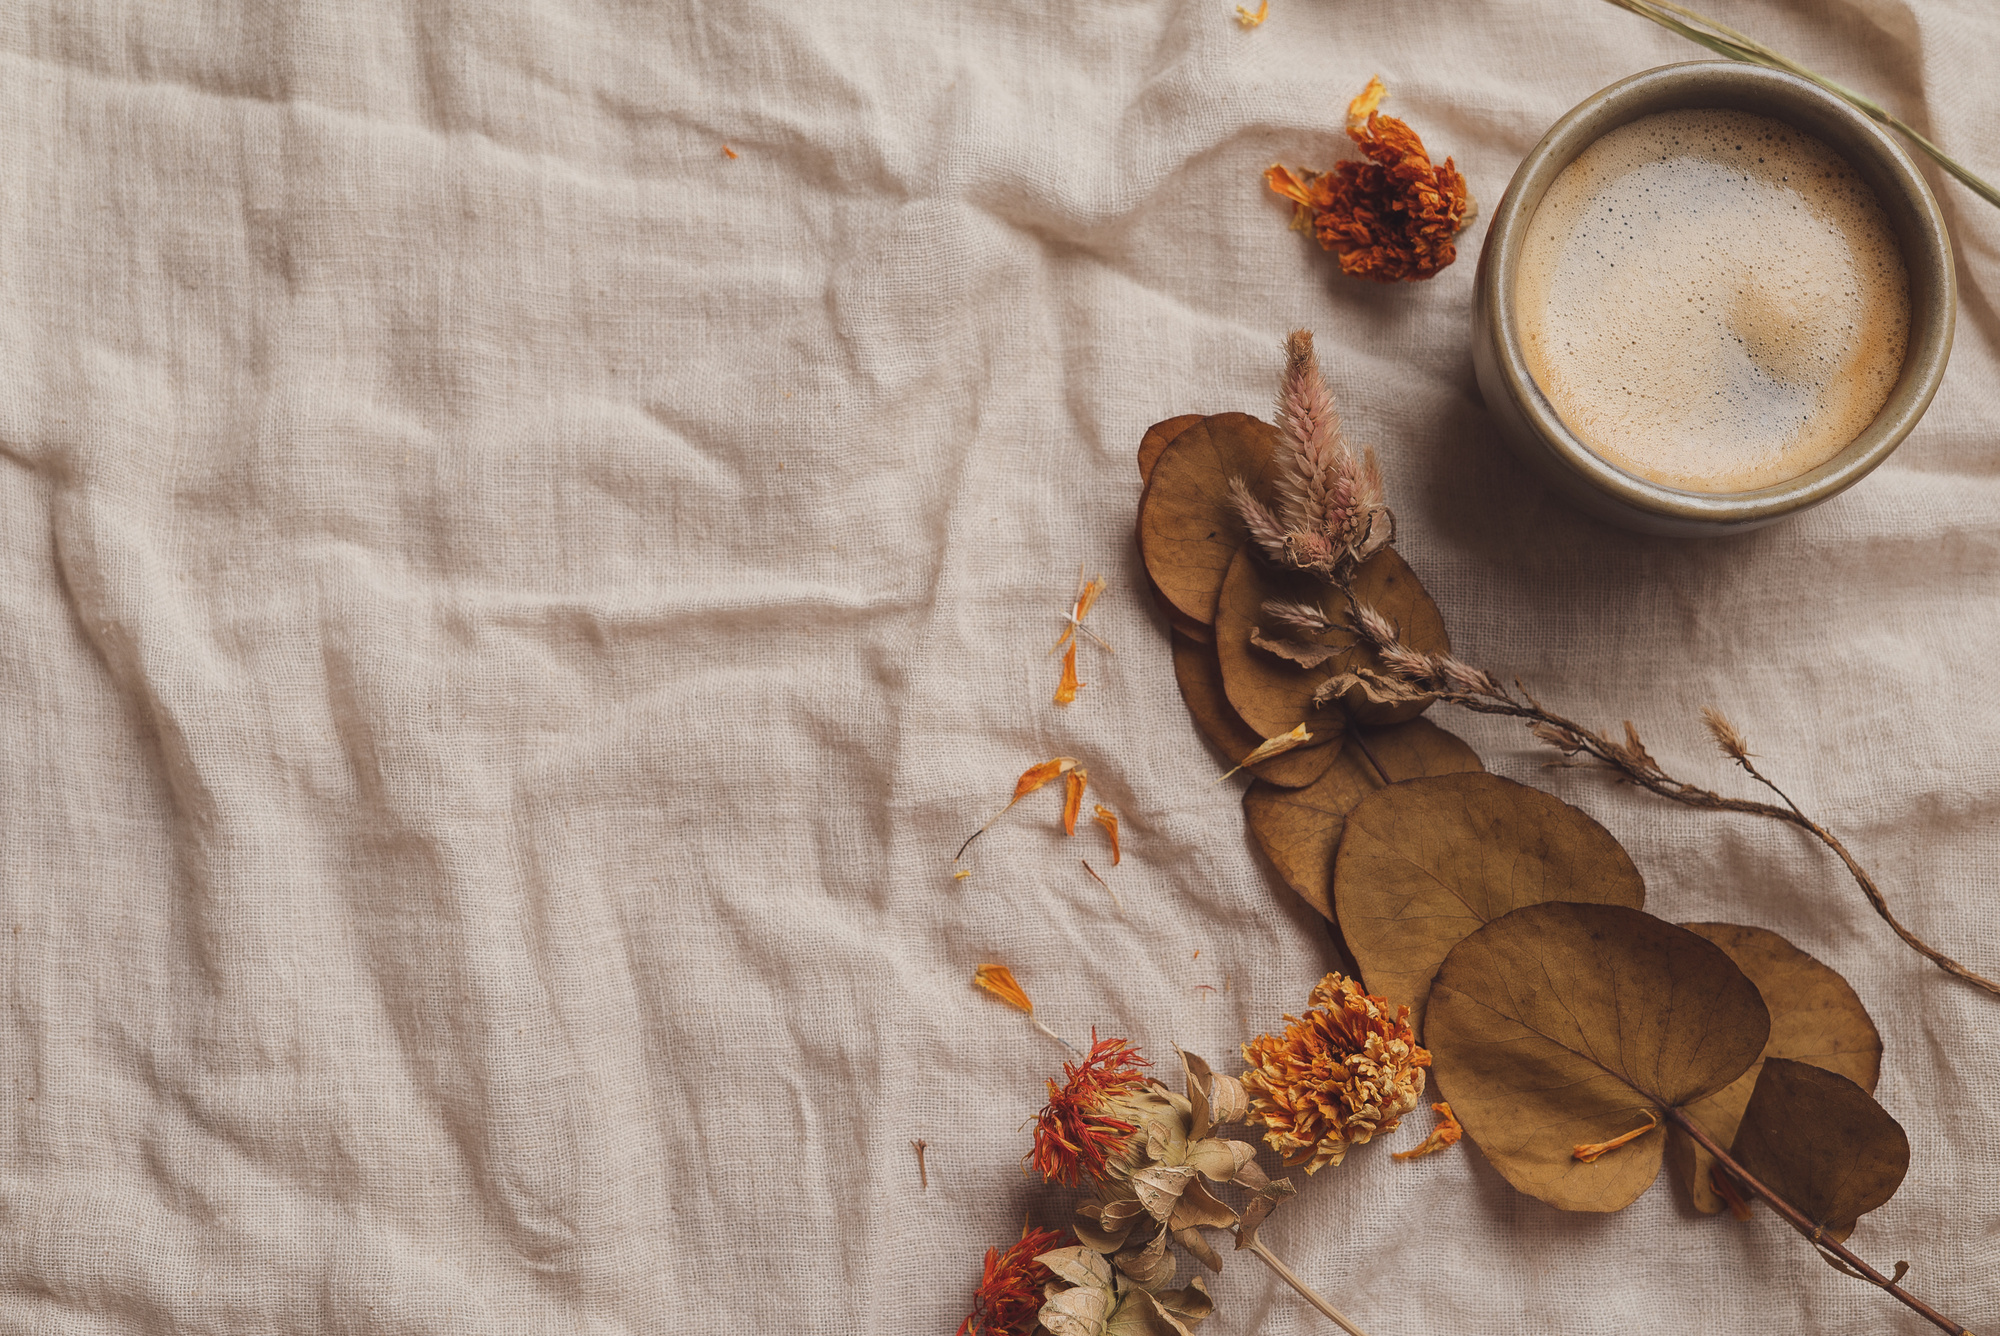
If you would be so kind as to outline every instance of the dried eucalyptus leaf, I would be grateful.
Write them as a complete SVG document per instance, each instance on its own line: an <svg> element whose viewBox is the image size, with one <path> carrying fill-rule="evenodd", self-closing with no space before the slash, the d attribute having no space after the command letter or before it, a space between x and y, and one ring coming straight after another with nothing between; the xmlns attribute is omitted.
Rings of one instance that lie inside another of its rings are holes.
<svg viewBox="0 0 2000 1336"><path fill-rule="evenodd" d="M1759 1062L1722 1091L1688 1106L1687 1113L1721 1145L1733 1140L1766 1058L1794 1059L1847 1077L1871 1093L1876 1085L1882 1052L1882 1039L1857 994L1839 974L1772 931L1740 925L1695 922L1683 926L1719 945L1756 984L1771 1014L1771 1032ZM1713 1215L1729 1204L1714 1191L1709 1175L1715 1160L1676 1127L1669 1131L1668 1164L1673 1177L1687 1188L1697 1209Z"/></svg>
<svg viewBox="0 0 2000 1336"><path fill-rule="evenodd" d="M1416 779L1370 793L1349 812L1334 865L1334 904L1340 927L1369 991L1412 1006L1412 1023L1427 1037L1425 1010L1432 977L1453 947L1473 931L1523 906L1552 900L1642 907L1644 880L1622 847L1597 821L1557 798L1500 776L1466 772Z"/></svg>
<svg viewBox="0 0 2000 1336"><path fill-rule="evenodd" d="M1270 1181L1255 1192L1245 1205L1236 1233L1238 1250L1252 1246L1256 1241L1257 1230L1279 1203L1295 1195L1295 1189L1288 1177Z"/></svg>
<svg viewBox="0 0 2000 1336"><path fill-rule="evenodd" d="M1165 1221L1171 1217L1182 1193L1197 1176L1194 1170L1183 1167L1171 1167L1155 1165L1134 1172L1128 1179L1139 1203L1154 1218Z"/></svg>
<svg viewBox="0 0 2000 1336"><path fill-rule="evenodd" d="M1318 684L1339 672L1380 668L1378 656L1344 628L1297 637L1300 641L1335 647L1342 650L1318 669L1305 670L1252 646L1251 631L1265 619L1264 604L1272 600L1296 602L1318 597L1324 589L1309 577L1276 571L1262 564L1246 545L1225 573L1215 611L1215 643L1226 697L1250 728L1270 737L1302 722L1316 734L1346 722L1350 712L1346 702L1313 703ZM1428 653L1448 653L1449 643L1442 617L1413 572L1393 549L1385 549L1357 567L1353 580L1356 596L1395 622L1406 644ZM1359 723L1381 725L1405 721L1423 712L1428 699L1388 707L1354 708L1353 716Z"/></svg>
<svg viewBox="0 0 2000 1336"><path fill-rule="evenodd" d="M1730 1151L1745 1169L1838 1240L1850 1234L1860 1216L1886 1203L1899 1187L1908 1169L1910 1150L1906 1132L1869 1093L1847 1077L1804 1062L1775 1057L1766 1059Z"/></svg>
<svg viewBox="0 0 2000 1336"><path fill-rule="evenodd" d="M1118 1270L1146 1289L1153 1289L1172 1279L1176 1268L1175 1262L1167 1251L1168 1232L1162 1227L1145 1247L1124 1251L1113 1259Z"/></svg>
<svg viewBox="0 0 2000 1336"><path fill-rule="evenodd" d="M1483 769L1477 754L1459 738L1423 718L1382 729L1361 730L1347 738L1333 761L1319 777L1300 789L1280 788L1260 781L1247 788L1243 801L1247 822L1255 838L1289 886L1324 916L1333 918L1331 886L1334 853L1351 810L1384 784L1362 748L1363 744L1392 782Z"/></svg>
<svg viewBox="0 0 2000 1336"><path fill-rule="evenodd" d="M1220 670L1214 646L1178 634L1172 640L1173 660L1177 684L1200 733L1235 766L1265 740L1244 723L1224 695ZM1271 784L1291 788L1312 783L1333 763L1338 751L1337 732L1323 740L1316 734L1312 743L1247 767L1253 775Z"/></svg>
<svg viewBox="0 0 2000 1336"><path fill-rule="evenodd" d="M1194 1227L1230 1228L1238 1222L1237 1213L1213 1195L1198 1176L1187 1183L1168 1222L1169 1228L1176 1231Z"/></svg>
<svg viewBox="0 0 2000 1336"><path fill-rule="evenodd" d="M1247 539L1247 531L1231 497L1230 478L1239 476L1255 493L1268 497L1276 466L1277 429L1247 415L1234 413L1208 417L1180 432L1157 456L1139 504L1140 552L1149 575L1173 608L1196 622L1213 623L1218 593L1236 551Z"/></svg>
<svg viewBox="0 0 2000 1336"><path fill-rule="evenodd" d="M1047 1300L1038 1313L1038 1320L1051 1336L1105 1336L1113 1297L1109 1288L1078 1287L1060 1292Z"/></svg>
<svg viewBox="0 0 2000 1336"><path fill-rule="evenodd" d="M1150 576L1142 577L1149 596L1169 624L1172 633L1205 645L1213 642L1213 632L1211 624L1196 621L1179 612L1152 581Z"/></svg>
<svg viewBox="0 0 2000 1336"><path fill-rule="evenodd" d="M1566 1211L1616 1211L1637 1198L1658 1174L1665 1138L1648 1134L1588 1164L1572 1157L1576 1145L1608 1141L1640 1125L1659 1108L1681 1108L1726 1086L1756 1061L1769 1034L1769 1015L1755 986L1722 950L1701 936L1623 905L1554 902L1528 905L1489 922L1451 948L1432 985L1426 1037L1439 1086L1471 1139L1514 1187Z"/></svg>
<svg viewBox="0 0 2000 1336"><path fill-rule="evenodd" d="M1145 432L1137 452L1137 461L1142 484L1149 481L1154 464L1169 444L1191 426L1202 421L1204 414L1185 414L1166 419L1154 424Z"/></svg>

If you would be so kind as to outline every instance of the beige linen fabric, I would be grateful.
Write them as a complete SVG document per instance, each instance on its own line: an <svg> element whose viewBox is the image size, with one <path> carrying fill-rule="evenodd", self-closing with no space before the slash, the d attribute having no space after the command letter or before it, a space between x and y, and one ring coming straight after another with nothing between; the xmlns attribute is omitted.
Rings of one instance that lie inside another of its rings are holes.
<svg viewBox="0 0 2000 1336"><path fill-rule="evenodd" d="M1257 180L1268 163L1329 164L1342 106L1369 76L1490 203L1548 123L1616 77L1700 53L1593 0L1391 5L1274 0L1264 28L1240 31L1226 2L724 4L38 0L0 14L0 987L0 1329L77 1333L950 1331L988 1247L1064 1209L1017 1166L1059 1049L967 984L977 962L1010 963L1056 1030L1186 1045L1216 1060L1299 1004L1331 958L1318 925L1253 854L1236 796L1183 714L1129 538L1140 432L1173 412L1268 409L1284 330L1312 326L1355 437L1380 446L1407 553L1469 656L1588 719L1634 718L1676 771L1733 786L1694 721L1711 701L1735 716L1794 795L1851 840L1915 928L1989 972L2000 970L2000 615L1999 214L1944 183L1964 291L1954 365L1923 427L1878 475L1836 503L1758 535L1707 544L1632 538L1577 517L1497 450L1466 351L1472 256L1427 285L1384 288L1341 279ZM1775 1224L1695 1219L1663 1183L1618 1217L1562 1216L1515 1194L1469 1150L1406 1166L1375 1146L1307 1185L1266 1236L1374 1334L1925 1330ZM1879 1096L1912 1135L1909 1183L1853 1242L1976 1330L2000 1328L1999 1002L1945 978L1896 944L1830 859L1785 829L1683 812L1577 773L1548 772L1517 729L1441 714L1501 771L1578 801L1633 849L1659 914L1771 926L1853 979L1889 1043ZM1991 174L2000 173L2000 20L1981 2L1716 3L1721 16L1883 99ZM1127 825L1121 916L1078 866L1100 837L1060 838L1047 801L995 828L954 883L950 853L1031 761L1074 753ZM1112 576L1079 703L1057 712L1047 647L1079 562ZM1331 1329L1240 1256L1213 1281L1221 1334ZM908 1142L930 1143L925 1191Z"/></svg>

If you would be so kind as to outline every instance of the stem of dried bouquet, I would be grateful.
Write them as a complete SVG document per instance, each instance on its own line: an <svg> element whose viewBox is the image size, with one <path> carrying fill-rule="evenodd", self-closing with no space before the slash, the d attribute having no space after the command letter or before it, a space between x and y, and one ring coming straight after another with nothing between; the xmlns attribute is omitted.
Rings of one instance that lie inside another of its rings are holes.
<svg viewBox="0 0 2000 1336"><path fill-rule="evenodd" d="M1971 1332L1907 1292L1897 1284L1905 1268L1899 1263L1896 1279L1881 1274L1838 1241L1831 1238L1809 1218L1753 1176L1706 1132L1701 1126L1680 1109L1662 1105L1662 1113L1713 1156L1722 1167L1752 1193L1764 1200L1775 1212L1839 1267L1878 1287L1953 1336L1972 1336Z"/></svg>
<svg viewBox="0 0 2000 1336"><path fill-rule="evenodd" d="M1925 136L1872 100L1805 68L1739 32L1669 0L1607 0L1611 4L1652 21L1730 59L1776 69L1804 78L1849 103L1872 119L1901 133L1943 168L1990 204L2000 207L2000 190L1967 169Z"/></svg>
<svg viewBox="0 0 2000 1336"><path fill-rule="evenodd" d="M1355 1325L1308 1285L1260 1241L1254 1239L1243 1246L1258 1257L1280 1278L1312 1306L1335 1323L1350 1336L1365 1336Z"/></svg>
<svg viewBox="0 0 2000 1336"><path fill-rule="evenodd" d="M1547 709L1517 680L1512 693L1491 674L1447 656L1429 655L1403 644L1393 625L1346 590L1354 627L1376 651L1387 672L1340 676L1320 689L1328 697L1353 681L1377 699L1413 700L1430 696L1478 713L1507 716L1527 721L1535 737L1571 758L1583 755L1624 779L1670 801L1705 810L1737 812L1780 821L1806 831L1839 857L1878 915L1910 947L1944 971L1999 996L2000 983L1971 970L1918 937L1897 919L1875 881L1838 838L1809 816L1754 765L1744 737L1714 709L1704 710L1704 721L1723 753L1782 801L1782 805L1728 797L1669 776L1647 752L1631 722L1625 723L1622 743Z"/></svg>

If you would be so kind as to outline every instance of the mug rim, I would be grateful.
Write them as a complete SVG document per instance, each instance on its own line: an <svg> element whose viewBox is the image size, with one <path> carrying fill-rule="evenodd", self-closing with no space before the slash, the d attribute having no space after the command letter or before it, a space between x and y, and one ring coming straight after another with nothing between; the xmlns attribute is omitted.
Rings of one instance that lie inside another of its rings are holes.
<svg viewBox="0 0 2000 1336"><path fill-rule="evenodd" d="M1723 59L1658 66L1614 83L1581 102L1554 124L1520 164L1489 226L1477 277L1476 304L1483 309L1505 391L1558 470L1614 503L1612 517L1678 532L1727 530L1759 525L1829 499L1870 473L1909 435L1935 395L1949 357L1957 307L1953 254L1942 214L1920 170L1890 133L1848 103L1807 80L1782 71ZM1894 227L1909 276L1911 325L1901 375L1873 421L1829 460L1803 474L1762 488L1730 493L1692 492L1655 483L1627 472L1595 453L1565 425L1527 368L1512 303L1515 272L1527 228L1549 185L1584 149L1610 131L1649 114L1682 109L1730 109L1770 116L1824 141L1850 163L1877 194Z"/></svg>

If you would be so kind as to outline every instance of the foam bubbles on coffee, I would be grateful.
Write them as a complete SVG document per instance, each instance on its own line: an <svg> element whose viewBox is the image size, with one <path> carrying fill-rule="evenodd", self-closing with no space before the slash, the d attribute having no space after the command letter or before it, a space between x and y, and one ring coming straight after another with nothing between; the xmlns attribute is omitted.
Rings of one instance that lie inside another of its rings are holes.
<svg viewBox="0 0 2000 1336"><path fill-rule="evenodd" d="M1555 179L1530 223L1517 268L1514 307L1529 370L1563 421L1591 449L1629 473L1678 489L1714 493L1738 492L1783 482L1829 460L1873 420L1900 376L1909 330L1908 279L1899 247L1880 202L1844 159L1824 144L1779 121L1732 110L1662 112L1618 128L1596 141Z"/></svg>

